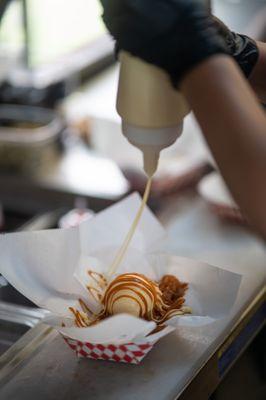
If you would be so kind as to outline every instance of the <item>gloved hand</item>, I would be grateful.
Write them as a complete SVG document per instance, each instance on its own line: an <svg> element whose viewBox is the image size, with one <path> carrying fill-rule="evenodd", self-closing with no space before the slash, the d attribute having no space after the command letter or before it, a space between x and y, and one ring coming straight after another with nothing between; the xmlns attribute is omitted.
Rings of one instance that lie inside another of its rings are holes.
<svg viewBox="0 0 266 400"><path fill-rule="evenodd" d="M249 78L258 60L259 56L259 51L256 42L252 39L245 35L238 34L232 31L221 21L217 17L213 17L216 26L219 34L224 38L229 53L236 61L246 77Z"/></svg>
<svg viewBox="0 0 266 400"><path fill-rule="evenodd" d="M170 76L176 88L187 72L206 59L216 54L223 54L228 52L223 38L219 35L215 24L206 7L196 0L101 0L104 9L103 20L116 41L118 48L125 50L138 57L165 70Z"/></svg>

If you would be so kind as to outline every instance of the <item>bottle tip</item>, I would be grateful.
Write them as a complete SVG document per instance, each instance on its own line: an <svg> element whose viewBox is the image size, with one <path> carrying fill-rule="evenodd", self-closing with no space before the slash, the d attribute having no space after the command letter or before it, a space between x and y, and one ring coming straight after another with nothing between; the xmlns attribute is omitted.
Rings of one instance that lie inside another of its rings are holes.
<svg viewBox="0 0 266 400"><path fill-rule="evenodd" d="M160 153L159 152L154 150L154 149L147 148L143 150L144 170L148 177L150 178L154 175L157 170L158 166L159 158Z"/></svg>

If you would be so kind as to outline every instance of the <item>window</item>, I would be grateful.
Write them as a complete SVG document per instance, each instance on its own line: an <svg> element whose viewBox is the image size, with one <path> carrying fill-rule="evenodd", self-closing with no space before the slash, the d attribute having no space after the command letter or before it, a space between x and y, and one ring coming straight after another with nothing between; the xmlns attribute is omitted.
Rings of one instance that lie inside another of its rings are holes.
<svg viewBox="0 0 266 400"><path fill-rule="evenodd" d="M56 61L63 56L81 49L86 46L90 45L104 35L105 31L101 18L101 10L99 0L27 0L27 13L29 46L29 51L28 60L30 67L35 67Z"/></svg>
<svg viewBox="0 0 266 400"><path fill-rule="evenodd" d="M113 45L107 34L101 18L101 8L99 0L16 0L11 3L5 13L0 29L0 45L13 51L14 49L23 56L24 67L34 75L34 80L38 81L38 86L43 86L65 78L69 75L86 70L91 66L100 65L102 60L108 60L110 64Z"/></svg>
<svg viewBox="0 0 266 400"><path fill-rule="evenodd" d="M13 55L21 53L25 45L25 38L23 24L23 9L21 0L17 0L12 2L6 10L3 17L0 28L0 40L1 54L9 52L10 56L12 53Z"/></svg>

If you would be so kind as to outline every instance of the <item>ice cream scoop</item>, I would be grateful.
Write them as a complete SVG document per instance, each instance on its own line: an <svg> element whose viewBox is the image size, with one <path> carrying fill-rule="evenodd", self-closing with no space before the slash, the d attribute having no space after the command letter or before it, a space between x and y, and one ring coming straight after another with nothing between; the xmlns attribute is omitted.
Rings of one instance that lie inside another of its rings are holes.
<svg viewBox="0 0 266 400"><path fill-rule="evenodd" d="M149 320L153 320L153 312L155 308L158 309L162 307L162 294L157 284L143 275L135 273L129 273L120 275L111 282L107 288L102 301L106 314L111 315L125 313L129 314Z"/></svg>
<svg viewBox="0 0 266 400"><path fill-rule="evenodd" d="M99 289L88 286L91 295L96 292L95 300L99 300L102 306L102 310L98 314L94 314L84 302L80 299L80 304L82 311L70 308L71 313L74 315L76 326L80 327L91 326L110 316L123 313L127 314L150 321L154 321L159 325L164 323L172 317L191 313L191 309L183 306L185 301L184 296L189 284L180 282L177 278L171 275L164 276L159 282L153 281L142 274L134 273L128 273L119 275L108 284L106 279L102 275L92 271L88 273L92 276L99 286ZM103 295L99 292L104 289Z"/></svg>

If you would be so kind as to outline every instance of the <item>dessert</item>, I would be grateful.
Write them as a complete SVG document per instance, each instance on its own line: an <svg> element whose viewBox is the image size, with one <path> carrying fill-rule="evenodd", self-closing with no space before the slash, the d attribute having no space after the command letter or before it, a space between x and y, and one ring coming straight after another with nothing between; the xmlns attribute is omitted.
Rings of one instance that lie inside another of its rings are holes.
<svg viewBox="0 0 266 400"><path fill-rule="evenodd" d="M162 306L162 298L161 293L157 284L144 276L144 275L133 273L127 273L119 276L110 283L105 292L102 302L106 315L113 315L121 313L126 313L149 320L153 319L153 313L154 309L160 309Z"/></svg>
<svg viewBox="0 0 266 400"><path fill-rule="evenodd" d="M89 286L88 287L89 292L98 294L94 297L101 303L102 309L99 314L94 314L87 306L84 302L80 300L81 311L71 308L69 309L75 317L75 324L79 327L85 327L93 325L103 319L116 314L125 313L150 321L154 321L159 325L161 325L174 316L182 315L191 313L190 308L184 306L185 301L184 297L185 293L188 288L188 284L180 282L175 276L170 275L166 275L158 282L151 280L142 274L134 273L127 273L119 275L108 284L104 277L100 274L93 274L94 278L97 282L99 289ZM92 277L92 271L88 272Z"/></svg>
<svg viewBox="0 0 266 400"><path fill-rule="evenodd" d="M186 292L188 288L188 284L180 282L175 276L171 275L165 275L161 280L159 283L159 289L160 289L162 293L163 301L167 304L171 305L178 301L182 298L183 299Z"/></svg>

